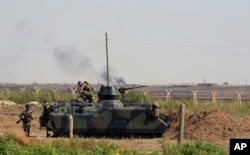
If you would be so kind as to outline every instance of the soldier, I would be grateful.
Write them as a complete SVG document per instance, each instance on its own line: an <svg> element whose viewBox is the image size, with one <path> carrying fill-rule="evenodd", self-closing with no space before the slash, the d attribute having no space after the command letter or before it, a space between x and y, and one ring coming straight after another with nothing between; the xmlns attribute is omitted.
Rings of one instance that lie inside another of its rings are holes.
<svg viewBox="0 0 250 155"><path fill-rule="evenodd" d="M30 132L31 120L34 119L33 114L33 113L30 108L31 106L30 104L26 104L26 106L25 104L26 110L23 111L19 116L20 120L22 120L23 124L23 131L25 132L26 136L30 137Z"/></svg>
<svg viewBox="0 0 250 155"><path fill-rule="evenodd" d="M155 118L159 118L159 107L160 107L158 102L154 102L152 106L152 108L153 114Z"/></svg>
<svg viewBox="0 0 250 155"><path fill-rule="evenodd" d="M78 81L77 86L78 84L77 94L78 92L78 98L82 98L83 100L83 101L91 103L92 101L93 103L94 95L94 90L92 86L87 82L86 81L82 82L83 81Z"/></svg>

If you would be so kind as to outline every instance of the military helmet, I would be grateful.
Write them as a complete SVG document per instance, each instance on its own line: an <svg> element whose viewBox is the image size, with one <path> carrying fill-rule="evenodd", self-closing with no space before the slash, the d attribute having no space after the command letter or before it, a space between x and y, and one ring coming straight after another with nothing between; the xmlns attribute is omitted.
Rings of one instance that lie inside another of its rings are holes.
<svg viewBox="0 0 250 155"><path fill-rule="evenodd" d="M31 105L27 103L25 106L26 108L31 107Z"/></svg>
<svg viewBox="0 0 250 155"><path fill-rule="evenodd" d="M78 81L77 83L80 87L83 83L82 81Z"/></svg>
<svg viewBox="0 0 250 155"><path fill-rule="evenodd" d="M155 108L159 108L160 106L158 102L154 102L153 105Z"/></svg>

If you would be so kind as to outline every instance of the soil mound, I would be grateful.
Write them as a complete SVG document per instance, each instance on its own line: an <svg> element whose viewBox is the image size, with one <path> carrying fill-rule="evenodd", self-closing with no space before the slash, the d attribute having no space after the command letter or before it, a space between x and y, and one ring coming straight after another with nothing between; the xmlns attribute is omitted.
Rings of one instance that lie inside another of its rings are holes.
<svg viewBox="0 0 250 155"><path fill-rule="evenodd" d="M0 107L7 107L10 106L15 105L17 104L12 101L8 101L0 100Z"/></svg>
<svg viewBox="0 0 250 155"><path fill-rule="evenodd" d="M209 112L205 111L201 112L194 112L186 110L185 115L184 139L194 140L213 141L226 140L232 138L245 138L249 137L250 133L250 121L249 117L234 118L229 115L222 112L218 110L211 111ZM170 139L177 139L178 135L179 123L179 117L180 113L177 111L169 111L164 113L170 116L170 127L166 134Z"/></svg>

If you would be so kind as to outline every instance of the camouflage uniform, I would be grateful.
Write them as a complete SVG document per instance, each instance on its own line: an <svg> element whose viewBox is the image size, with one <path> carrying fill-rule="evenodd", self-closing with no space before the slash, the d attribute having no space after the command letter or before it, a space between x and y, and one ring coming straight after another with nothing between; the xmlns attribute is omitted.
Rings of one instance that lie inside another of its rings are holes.
<svg viewBox="0 0 250 155"><path fill-rule="evenodd" d="M19 116L23 123L23 130L29 138L30 134L30 132L31 120L35 118L33 118L33 113L31 109L30 111L30 105L28 104L26 104L26 110L23 111Z"/></svg>
<svg viewBox="0 0 250 155"><path fill-rule="evenodd" d="M152 109L154 117L157 118L159 118L159 107L160 107L158 102L154 102L156 103L153 103Z"/></svg>
<svg viewBox="0 0 250 155"><path fill-rule="evenodd" d="M88 82L84 81L84 83L80 81L78 81L78 89L77 91L79 95L78 97L82 98L85 102L91 102L89 103L93 102L94 98L94 90L93 88Z"/></svg>

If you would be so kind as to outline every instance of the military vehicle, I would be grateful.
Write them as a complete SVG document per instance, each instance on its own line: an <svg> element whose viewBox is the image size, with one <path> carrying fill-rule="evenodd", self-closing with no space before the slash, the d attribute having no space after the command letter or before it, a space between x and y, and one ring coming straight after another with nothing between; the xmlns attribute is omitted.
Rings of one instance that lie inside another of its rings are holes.
<svg viewBox="0 0 250 155"><path fill-rule="evenodd" d="M132 89L139 88L145 86L141 86L126 88L118 88L114 86L110 86L108 81L109 77L107 77L107 85L102 85L99 90L98 95L99 100L95 103L91 103L80 101L75 99L70 101L57 101L48 107L45 103L43 113L40 117L40 127L46 127L47 138L51 135L50 132L52 132L54 137L69 135L70 125L70 121L69 116L71 116L73 120L73 133L82 136L105 136L114 137L127 136L131 136L154 137L161 137L166 130L169 126L169 120L167 116L159 113L159 104L157 103L146 104L130 103L122 103L121 98L127 89ZM108 68L107 71L108 74Z"/></svg>

